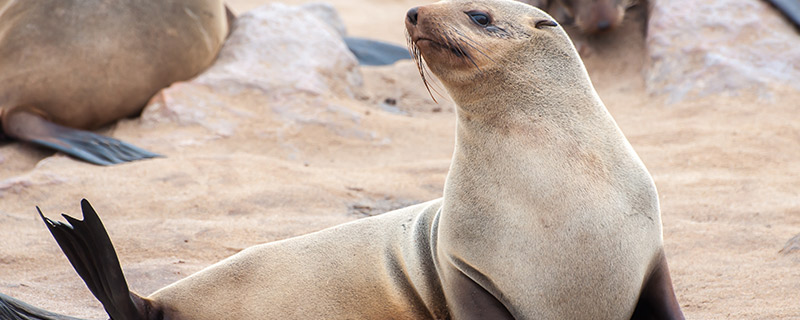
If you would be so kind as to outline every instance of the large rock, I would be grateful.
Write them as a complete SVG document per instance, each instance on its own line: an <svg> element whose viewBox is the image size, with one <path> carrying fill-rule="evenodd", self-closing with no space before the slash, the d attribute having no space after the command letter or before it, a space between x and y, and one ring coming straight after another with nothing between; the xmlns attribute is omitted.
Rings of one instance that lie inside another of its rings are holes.
<svg viewBox="0 0 800 320"><path fill-rule="evenodd" d="M650 20L648 40L651 62L647 77L647 88L650 93L667 94L672 102L715 94L734 94L742 90L755 90L763 97L769 97L773 85L789 85L800 89L800 39L798 33L778 12L763 1L745 0L663 0L656 3Z"/></svg>
<svg viewBox="0 0 800 320"><path fill-rule="evenodd" d="M326 12L317 6L294 7L278 3L273 3L240 15L236 20L233 30L214 65L193 81L197 83L207 84L216 88L231 87L246 87L257 88L271 94L290 94L298 91L316 94L341 93L350 94L362 84L356 59L347 48L340 34L341 30L336 30L334 21L322 21L320 12ZM336 20L334 11L333 17L325 20Z"/></svg>
<svg viewBox="0 0 800 320"><path fill-rule="evenodd" d="M283 129L292 130L309 125L323 126L338 134L351 135L372 139L373 134L359 129L358 124L361 116L330 102L332 98L350 100L360 95L363 80L356 59L346 46L342 38L343 26L332 6L320 3L295 6L273 3L242 14L236 20L232 31L216 61L209 69L190 81L177 83L157 94L143 112L141 122L146 128L178 123L181 129L169 130L160 138L170 140L170 144L177 147L198 145L221 138L230 138L238 134L284 136Z"/></svg>

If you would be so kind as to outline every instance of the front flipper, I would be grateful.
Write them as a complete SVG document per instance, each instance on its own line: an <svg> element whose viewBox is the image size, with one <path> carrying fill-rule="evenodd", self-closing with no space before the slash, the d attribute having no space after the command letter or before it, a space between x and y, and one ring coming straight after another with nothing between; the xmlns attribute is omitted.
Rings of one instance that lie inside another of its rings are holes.
<svg viewBox="0 0 800 320"><path fill-rule="evenodd" d="M445 294L451 314L454 319L481 320L479 319L510 320L515 319L508 307L501 302L498 297L502 295L491 279L473 267L468 263L456 257L449 257L450 264L442 266L443 281L448 285Z"/></svg>
<svg viewBox="0 0 800 320"><path fill-rule="evenodd" d="M98 165L110 165L161 156L159 154L153 153L121 141L89 132L70 128L55 124L37 115L27 112L16 112L7 116L3 123L3 129L7 135L17 139L30 142L60 151L79 159Z"/></svg>
<svg viewBox="0 0 800 320"><path fill-rule="evenodd" d="M66 219L67 223L55 221L45 217L38 208L41 217L66 256L92 293L102 304L112 320L131 320L158 319L161 315L160 309L154 308L148 300L130 292L113 245L101 221L87 200L83 199L81 203L84 220L82 221L66 215L61 215Z"/></svg>
<svg viewBox="0 0 800 320"><path fill-rule="evenodd" d="M796 28L800 29L800 3L795 0L767 0L789 19L788 20L794 24Z"/></svg>
<svg viewBox="0 0 800 320"><path fill-rule="evenodd" d="M631 319L634 320L681 320L685 319L675 295L665 255L662 252L651 274L644 284L643 288Z"/></svg>

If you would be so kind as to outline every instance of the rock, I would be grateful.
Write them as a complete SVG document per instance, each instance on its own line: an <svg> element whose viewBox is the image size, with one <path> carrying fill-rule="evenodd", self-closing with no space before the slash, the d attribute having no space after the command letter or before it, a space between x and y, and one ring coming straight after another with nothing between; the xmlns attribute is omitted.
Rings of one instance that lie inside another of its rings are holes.
<svg viewBox="0 0 800 320"><path fill-rule="evenodd" d="M181 147L196 146L222 138L253 134L253 130L271 130L269 134L274 135L283 128L296 129L298 124L322 125L334 129L341 127L338 133L372 139L372 133L357 129L360 115L353 116L352 111L335 108L335 104L319 102L337 98L348 100L360 95L363 80L356 59L346 46L340 32L344 32L344 26L332 6L325 4L309 4L301 6L291 6L275 3L256 8L237 17L231 33L214 64L191 81L176 83L155 95L141 115L140 123L149 128L160 128L174 123L181 128L167 131L159 138L171 140L169 145ZM260 123L256 129L250 123Z"/></svg>
<svg viewBox="0 0 800 320"><path fill-rule="evenodd" d="M278 3L272 3L242 14L236 19L232 33L227 40L216 61L209 69L197 77L193 82L208 85L221 90L236 90L236 87L255 88L273 95L286 95L299 92L309 93L314 95L343 94L350 96L360 87L362 82L356 59L347 48L340 35L329 23L334 18L328 18L324 23L319 17L324 10L322 5L299 7L289 6Z"/></svg>
<svg viewBox="0 0 800 320"><path fill-rule="evenodd" d="M316 2L312 3L307 3L300 6L301 8L310 12L316 16L317 18L326 23L331 27L338 32L341 37L345 37L347 34L346 28L341 18L335 8L331 4L323 2Z"/></svg>
<svg viewBox="0 0 800 320"><path fill-rule="evenodd" d="M656 1L649 24L648 45L651 62L647 75L647 89L652 94L667 94L672 103L683 99L718 94L736 95L741 90L754 90L762 97L769 97L771 87L787 85L800 89L800 51L800 35L778 12L763 1L741 0L675 0L665 1Z"/></svg>
<svg viewBox="0 0 800 320"><path fill-rule="evenodd" d="M212 92L206 87L184 82L178 82L161 91L151 99L140 119L142 123L147 125L159 123L174 123L181 126L198 125L204 127L219 137L228 137L232 135L238 123L237 119L229 106L224 103ZM248 114L248 118L252 118L252 114Z"/></svg>

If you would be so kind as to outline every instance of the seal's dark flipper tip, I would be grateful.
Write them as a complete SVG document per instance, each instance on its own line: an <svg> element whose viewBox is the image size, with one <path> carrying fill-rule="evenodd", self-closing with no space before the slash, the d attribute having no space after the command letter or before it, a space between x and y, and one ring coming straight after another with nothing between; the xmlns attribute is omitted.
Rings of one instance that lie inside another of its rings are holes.
<svg viewBox="0 0 800 320"><path fill-rule="evenodd" d="M16 124L7 128L3 128L9 136L60 151L76 158L98 165L109 165L156 157L161 157L161 155L147 151L133 145L111 138L85 131L65 127L48 121L38 115L26 112L20 112L9 115L9 121Z"/></svg>
<svg viewBox="0 0 800 320"><path fill-rule="evenodd" d="M66 316L54 313L35 307L6 295L0 293L0 319L7 320L82 320L82 319Z"/></svg>
<svg viewBox="0 0 800 320"><path fill-rule="evenodd" d="M405 46L400 46L384 42L368 39L352 37L345 37L344 40L349 49L356 57L360 65L376 66L392 64L399 60L408 59L413 59Z"/></svg>
<svg viewBox="0 0 800 320"><path fill-rule="evenodd" d="M110 165L163 156L140 148L125 142L90 132L61 127L57 135L47 139L33 139L28 141L33 143L60 151L79 159L98 165Z"/></svg>
<svg viewBox="0 0 800 320"><path fill-rule="evenodd" d="M101 302L111 319L120 320L147 319L140 312L136 305L144 306L147 301L130 292L119 263L117 255L104 226L94 210L87 200L83 199L81 203L84 218L82 221L64 214L67 223L52 220L46 217L39 211L40 215L60 247L77 272L97 299Z"/></svg>
<svg viewBox="0 0 800 320"><path fill-rule="evenodd" d="M634 320L684 320L685 318L681 310L674 291L665 255L662 253L651 274L644 284L637 304L631 319Z"/></svg>
<svg viewBox="0 0 800 320"><path fill-rule="evenodd" d="M794 0L768 0L769 4L770 3L788 18L794 25L800 31L800 1Z"/></svg>

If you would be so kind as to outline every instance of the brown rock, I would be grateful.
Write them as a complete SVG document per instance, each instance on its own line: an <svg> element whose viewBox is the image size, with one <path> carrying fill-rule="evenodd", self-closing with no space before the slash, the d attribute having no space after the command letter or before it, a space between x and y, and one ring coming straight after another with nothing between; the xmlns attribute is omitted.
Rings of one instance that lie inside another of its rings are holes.
<svg viewBox="0 0 800 320"><path fill-rule="evenodd" d="M693 97L701 97L719 93L733 95L744 89L755 89L762 97L769 97L773 85L789 85L800 89L800 67L800 37L795 29L773 8L763 1L739 0L671 0L657 2L652 13L649 26L648 44L651 62L647 75L647 88L650 93L667 94L671 102Z"/></svg>

